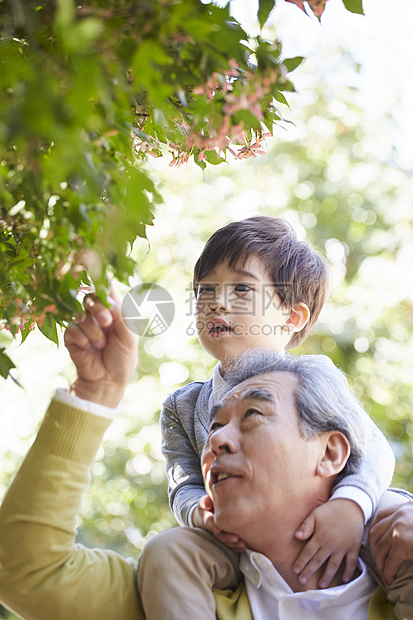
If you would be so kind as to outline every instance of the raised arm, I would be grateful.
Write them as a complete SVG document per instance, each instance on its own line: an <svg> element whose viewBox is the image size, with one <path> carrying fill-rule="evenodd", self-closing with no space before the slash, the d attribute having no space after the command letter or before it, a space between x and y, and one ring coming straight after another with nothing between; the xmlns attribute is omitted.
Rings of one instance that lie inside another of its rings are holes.
<svg viewBox="0 0 413 620"><path fill-rule="evenodd" d="M89 473L102 439L103 434L110 422L107 418L84 411L54 400L51 404L35 441L13 482L0 509L0 601L23 618L34 620L71 620L83 617L93 620L111 620L118 617L127 620L143 620L143 614L135 586L136 563L108 550L92 550L75 544L76 520L80 508L82 496L89 482ZM112 407L118 403L136 360L136 340L123 324L118 306L107 311L95 298L86 302L86 318L66 331L66 342L79 374L72 388L74 394L100 404Z"/></svg>

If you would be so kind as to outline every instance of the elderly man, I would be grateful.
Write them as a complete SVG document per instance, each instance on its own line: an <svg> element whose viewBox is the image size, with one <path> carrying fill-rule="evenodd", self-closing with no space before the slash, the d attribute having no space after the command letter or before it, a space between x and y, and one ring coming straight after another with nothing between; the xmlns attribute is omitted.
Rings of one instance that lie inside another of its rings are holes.
<svg viewBox="0 0 413 620"><path fill-rule="evenodd" d="M203 459L206 488L214 501L217 525L240 535L251 549L242 560L246 581L232 596L216 593L218 617L243 619L257 618L348 618L350 614L356 619L366 618L370 601L369 618L390 617L373 605L375 587L362 565L352 582L342 585L339 576L331 589L316 591L316 578L303 588L291 567L301 544L293 535L297 526L315 505L327 501L332 483L344 468L351 470L361 456L364 439L363 413L334 366L317 357L287 358L272 357L261 366L254 360L254 369L246 362L247 373L233 374L234 387L216 413ZM78 372L71 395L59 394L52 402L36 439L8 492L0 511L0 601L23 618L34 620L114 620L141 620L144 616L136 586L136 563L108 550L92 550L75 544L75 522L92 465L104 432L110 423L110 408L117 406L135 362L136 340L123 323L118 306L108 310L89 297L87 304L87 313L80 326L69 327L65 339ZM339 416L327 414L324 403L338 401ZM318 379L313 382L311 378L318 368Z"/></svg>
<svg viewBox="0 0 413 620"><path fill-rule="evenodd" d="M349 584L344 583L342 566L328 590L318 588L325 567L321 563L309 581L304 582L293 569L306 541L297 539L297 529L313 509L327 502L339 477L355 473L362 457L367 433L366 412L350 392L344 375L324 356L281 357L269 351L256 351L241 358L226 376L226 381L234 387L214 409L209 438L204 450L202 467L206 490L214 507L214 520L218 528L236 535L247 544L248 550L241 555L240 567L245 579L237 594L244 603L247 593L254 618L259 620L308 618L343 620L351 616L356 620L376 617L377 596L370 602L377 587L362 562ZM202 612L199 617L209 617L215 601L208 593L214 583L221 583L234 568L227 557L217 556L219 549L204 531L179 528L164 532L150 541L141 557L138 580L147 617L155 618L154 609L163 609L159 616L171 620L181 617L193 617L198 601L190 599L192 591L202 595ZM406 582L412 575L411 567L399 574L390 594L400 618L413 618L413 609L410 595L405 596ZM210 559L208 572L196 559L196 544L201 544ZM386 501L394 504L407 501L395 493L387 493ZM384 600L380 602L382 617L394 617ZM192 553L193 565L179 561L183 546L185 559ZM162 582L162 588L146 587L144 581L153 584L155 578ZM176 599L180 582L187 597Z"/></svg>
<svg viewBox="0 0 413 620"><path fill-rule="evenodd" d="M317 588L322 572L321 567L304 586L292 568L303 546L296 536L298 527L315 507L327 502L338 476L350 474L355 471L362 457L366 435L365 412L349 391L346 380L329 359L321 356L284 357L278 358L271 353L262 352L243 359L227 378L234 386L223 403L216 408L209 438L203 457L203 472L207 491L215 506L215 519L218 527L236 534L247 543L249 550L241 559L241 569L246 578L245 583L254 618L312 618L341 620L366 618L370 600L377 587L361 562L351 582L345 585L339 571L329 589L321 590Z"/></svg>

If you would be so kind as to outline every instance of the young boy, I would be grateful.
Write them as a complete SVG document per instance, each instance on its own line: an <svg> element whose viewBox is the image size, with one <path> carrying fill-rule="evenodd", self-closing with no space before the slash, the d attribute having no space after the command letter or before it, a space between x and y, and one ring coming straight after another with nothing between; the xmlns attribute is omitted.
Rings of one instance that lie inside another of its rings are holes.
<svg viewBox="0 0 413 620"><path fill-rule="evenodd" d="M194 289L197 301L197 326L199 339L205 350L218 360L212 378L204 382L194 382L172 393L165 402L161 417L163 449L168 471L170 504L179 523L190 528L175 528L153 538L145 548L139 563L138 583L147 619L216 618L212 588L235 588L241 578L238 566L238 553L246 548L244 543L230 533L220 531L214 524L213 507L205 494L200 465L200 457L209 432L211 407L227 392L225 374L235 359L246 350L261 347L280 352L300 344L318 317L327 295L328 279L326 264L306 243L298 241L292 228L283 219L259 216L229 224L215 232L208 241L194 268ZM319 587L327 587L342 561L346 557L345 580L350 580L355 569L364 526L377 507L381 496L390 484L394 468L394 457L385 439L375 425L371 422L371 434L365 459L358 473L342 479L337 485L329 502L315 510L295 535L304 540L312 537L295 563L294 570L300 574L301 583L305 584L316 569L329 560ZM162 587L153 588L154 578L161 575Z"/></svg>

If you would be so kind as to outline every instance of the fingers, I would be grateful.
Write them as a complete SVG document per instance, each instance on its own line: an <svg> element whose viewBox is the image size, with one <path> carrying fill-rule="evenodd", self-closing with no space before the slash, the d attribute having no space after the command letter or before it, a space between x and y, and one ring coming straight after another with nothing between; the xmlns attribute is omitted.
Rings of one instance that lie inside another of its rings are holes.
<svg viewBox="0 0 413 620"><path fill-rule="evenodd" d="M394 505L393 504L384 509L379 511L376 516L371 527L370 532L371 533L373 529L381 523L381 522L394 514L399 506L398 504Z"/></svg>
<svg viewBox="0 0 413 620"><path fill-rule="evenodd" d="M111 312L102 302L98 297L93 294L85 295L84 301L84 305L86 312L86 318L93 318L97 325L98 325L102 328L108 328L112 324L113 320L113 316Z"/></svg>
<svg viewBox="0 0 413 620"><path fill-rule="evenodd" d="M325 559L318 564L318 561L310 562L320 550L320 546L314 538L306 544L299 555L293 567L294 572L298 574L302 573L299 579L301 583L305 584L312 575L322 564ZM303 522L295 533L295 537L301 540L308 540L314 533L316 520L311 513ZM301 572L306 568L305 573Z"/></svg>
<svg viewBox="0 0 413 620"><path fill-rule="evenodd" d="M214 520L214 515L212 509L213 505L208 495L203 495L198 502L198 504L192 514L192 521L194 526L202 528L207 530L214 534L220 533L221 530L215 525Z"/></svg>
<svg viewBox="0 0 413 620"><path fill-rule="evenodd" d="M320 546L316 540L310 540L304 547L297 558L293 566L293 569L296 574L300 574L309 563L316 555L320 550ZM317 568L319 568L328 556L328 552L323 561L318 564Z"/></svg>
<svg viewBox="0 0 413 620"><path fill-rule="evenodd" d="M332 554L329 559L325 570L319 582L319 586L322 588L327 588L330 584L331 581L336 574L340 567L342 563L343 557L343 553L338 553L336 554Z"/></svg>
<svg viewBox="0 0 413 620"><path fill-rule="evenodd" d="M349 552L346 557L346 562L345 569L343 575L343 580L348 583L352 578L356 569L357 565L358 557L358 552Z"/></svg>
<svg viewBox="0 0 413 620"><path fill-rule="evenodd" d="M313 534L315 530L315 525L316 521L312 512L303 522L295 533L296 537L301 540L306 540L310 538Z"/></svg>
<svg viewBox="0 0 413 620"><path fill-rule="evenodd" d="M400 557L401 556L395 557L391 555L386 558L384 565L384 568L381 574L385 582L390 585L394 580L401 565L403 561Z"/></svg>
<svg viewBox="0 0 413 620"><path fill-rule="evenodd" d="M88 350L92 346L90 340L86 334L75 324L68 326L64 334L64 340L66 347L70 350L73 348L84 350Z"/></svg>
<svg viewBox="0 0 413 620"><path fill-rule="evenodd" d="M237 535L222 531L215 535L217 539L236 552L240 553L246 550L246 543L240 539Z"/></svg>
<svg viewBox="0 0 413 620"><path fill-rule="evenodd" d="M319 587L324 588L328 587L342 564L345 554L339 550L332 553L330 549L320 547L316 541L310 541L303 549L294 564L293 569L296 574L299 574L299 582L303 585L307 583L316 572L327 562L325 570L319 582ZM349 581L353 575L356 568L358 554L355 552L349 552L346 557L346 564L343 576L343 581Z"/></svg>
<svg viewBox="0 0 413 620"><path fill-rule="evenodd" d="M407 541L405 541L393 519L390 515L375 525L375 530L370 541L371 545L372 555L378 570L384 581L388 584L392 583L403 561L409 558Z"/></svg>
<svg viewBox="0 0 413 620"><path fill-rule="evenodd" d="M201 527L215 535L216 538L235 551L240 553L246 550L246 543L240 539L238 535L226 532L217 527L214 521L213 504L212 500L208 495L204 495L200 499L192 517L193 523L196 527Z"/></svg>
<svg viewBox="0 0 413 620"><path fill-rule="evenodd" d="M105 306L100 299L93 294L85 295L84 301L85 313L79 314L73 324L67 328L65 335L65 344L69 347L73 345L85 350L91 347L98 349L104 349L107 343L107 338L110 333L112 328L116 330L117 335L120 339L127 347L136 346L137 337L126 326L122 318L119 305L113 305L110 309Z"/></svg>
<svg viewBox="0 0 413 620"><path fill-rule="evenodd" d="M205 495L200 498L199 503L199 509L204 510L212 513L213 511L213 503L211 499L208 495Z"/></svg>
<svg viewBox="0 0 413 620"><path fill-rule="evenodd" d="M294 565L293 569L295 573L299 574L299 582L304 585L308 582L317 571L327 562L325 570L321 577L318 585L321 588L327 588L330 584L333 578L342 565L344 555L341 551L331 554L330 550L319 549L314 554L312 547L308 552L303 555L304 549ZM349 581L355 570L357 562L357 555L353 554L348 554L352 557L347 557L346 566L343 576L343 581Z"/></svg>
<svg viewBox="0 0 413 620"><path fill-rule="evenodd" d="M392 538L391 534L392 528L392 516L388 515L378 521L377 518L369 531L369 541L371 548L372 556L381 575L384 570L384 565L392 544Z"/></svg>
<svg viewBox="0 0 413 620"><path fill-rule="evenodd" d="M319 548L315 549L309 542L304 548L295 563L293 569L295 573L300 574L299 581L303 585L307 583L318 569L322 566L329 556L329 552ZM331 567L330 572L326 571L328 576L331 573ZM327 586L319 586L323 588Z"/></svg>
<svg viewBox="0 0 413 620"><path fill-rule="evenodd" d="M110 309L111 318L113 331L115 332L118 342L122 344L127 349L137 350L138 344L139 339L137 334L133 333L127 326L122 316L121 310L121 306L116 302Z"/></svg>
<svg viewBox="0 0 413 620"><path fill-rule="evenodd" d="M218 536L221 532L221 531L217 526L216 527L214 522L213 515L211 514L206 514L204 515L203 516L202 523L202 527L216 536Z"/></svg>
<svg viewBox="0 0 413 620"><path fill-rule="evenodd" d="M103 330L108 328L112 322L111 312L100 303L102 302L96 302L88 297L85 297L85 306L86 310L85 314L79 314L74 323L68 327L65 333L65 345L69 348L73 345L81 349L86 350L93 346L98 349L103 349L106 344L106 338Z"/></svg>

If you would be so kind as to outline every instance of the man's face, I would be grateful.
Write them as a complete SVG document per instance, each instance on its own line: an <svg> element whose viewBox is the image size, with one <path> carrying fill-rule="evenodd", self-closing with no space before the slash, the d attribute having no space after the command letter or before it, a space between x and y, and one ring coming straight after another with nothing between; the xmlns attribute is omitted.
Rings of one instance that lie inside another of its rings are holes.
<svg viewBox="0 0 413 620"><path fill-rule="evenodd" d="M197 297L197 322L199 339L205 350L225 365L225 360L232 360L248 350L260 347L270 348L278 352L283 350L289 338L282 330L290 313L284 308L272 282L260 259L252 255L245 264L230 268L227 263L220 263L199 283Z"/></svg>
<svg viewBox="0 0 413 620"><path fill-rule="evenodd" d="M238 385L228 394L223 407L219 409L212 423L208 440L203 452L202 468L206 489L214 504L216 526L226 531L235 533L248 542L248 535L254 531L264 532L265 528L278 523L296 509L298 502L303 511L308 509L305 498L312 487L320 445L318 438L306 440L301 436L294 399L294 392L297 386L297 378L289 372L274 372L251 378Z"/></svg>

